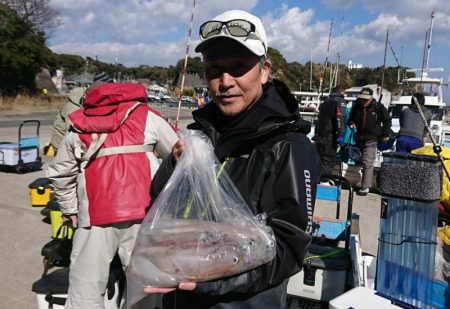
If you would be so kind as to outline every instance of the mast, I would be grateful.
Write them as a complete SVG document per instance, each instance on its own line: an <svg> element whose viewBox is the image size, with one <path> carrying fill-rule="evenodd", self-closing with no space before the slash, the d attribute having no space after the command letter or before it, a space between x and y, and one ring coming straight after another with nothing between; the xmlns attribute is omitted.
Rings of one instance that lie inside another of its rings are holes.
<svg viewBox="0 0 450 309"><path fill-rule="evenodd" d="M312 91L312 73L313 69L312 58L312 49L310 49L310 77L309 90Z"/></svg>
<svg viewBox="0 0 450 309"><path fill-rule="evenodd" d="M382 98L383 94L384 80L385 71L386 61L387 50L388 40L388 30L387 28L386 35L385 45L384 56L382 72L382 76L380 92L379 99L379 103L381 103Z"/></svg>
<svg viewBox="0 0 450 309"><path fill-rule="evenodd" d="M327 48L326 57L324 65L324 72L323 76L320 77L320 82L319 89L318 93L323 95L323 87L322 89L324 79L326 74L328 64L328 60L330 45L332 32L333 22L333 18L332 18L330 26ZM331 89L330 90L331 92Z"/></svg>
<svg viewBox="0 0 450 309"><path fill-rule="evenodd" d="M429 28L428 42L427 46L425 67L426 71L428 69L430 53L432 36L433 27L435 14L435 11L432 11L431 15L430 30Z"/></svg>
<svg viewBox="0 0 450 309"><path fill-rule="evenodd" d="M339 69L340 59L340 52L337 52L336 57L336 63L335 67L332 71L332 73L330 77L330 91L331 93L331 89L337 86L338 84Z"/></svg>
<svg viewBox="0 0 450 309"><path fill-rule="evenodd" d="M186 74L187 63L189 51L190 38L191 38L193 20L194 16L195 0L193 0L193 3L191 15L189 28L188 33L188 37L187 41L186 50L183 68L182 71L182 78L179 97L178 106L175 124L175 128L178 128L179 119L181 106L182 99Z"/></svg>

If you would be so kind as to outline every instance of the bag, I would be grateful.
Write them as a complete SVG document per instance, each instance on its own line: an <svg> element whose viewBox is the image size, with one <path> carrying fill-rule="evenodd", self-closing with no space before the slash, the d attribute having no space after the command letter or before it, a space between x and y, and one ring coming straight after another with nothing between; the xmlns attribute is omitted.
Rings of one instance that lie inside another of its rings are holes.
<svg viewBox="0 0 450 309"><path fill-rule="evenodd" d="M70 220L66 220L59 228L57 233L57 237L53 239L44 246L41 251L41 255L44 256L44 260L45 262L42 277L46 276L50 268L57 266L58 267L69 267L70 263L70 257L72 249L72 237L69 237L69 229L73 229L72 225ZM62 237L60 238L58 237L62 232Z"/></svg>
<svg viewBox="0 0 450 309"><path fill-rule="evenodd" d="M362 157L362 153L360 149L357 145L347 142L347 143L340 147L338 151L338 157L340 161L349 164L353 164L357 165L361 163ZM349 139L347 140L350 141L354 140L354 130L351 130L351 134Z"/></svg>
<svg viewBox="0 0 450 309"><path fill-rule="evenodd" d="M275 239L271 228L266 225L264 213L255 217L224 169L224 164L220 165L214 154L214 150L208 138L201 131L191 130L183 130L179 132L180 138L185 140L185 147L171 177L155 201L140 227L127 271L127 287L128 307L144 297L143 287L149 285L155 287L167 287L176 286L181 282L201 282L234 275L255 268L272 260L276 253Z"/></svg>

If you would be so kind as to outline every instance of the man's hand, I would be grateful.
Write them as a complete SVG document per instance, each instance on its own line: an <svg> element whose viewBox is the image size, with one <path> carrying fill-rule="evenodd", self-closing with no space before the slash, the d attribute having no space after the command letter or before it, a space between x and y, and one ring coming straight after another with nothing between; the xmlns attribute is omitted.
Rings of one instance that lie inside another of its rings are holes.
<svg viewBox="0 0 450 309"><path fill-rule="evenodd" d="M389 141L390 137L388 135L387 137L383 137L382 141L385 142Z"/></svg>
<svg viewBox="0 0 450 309"><path fill-rule="evenodd" d="M78 218L77 214L64 214L63 217L65 221L68 220L70 220L72 224L73 229L74 228L77 228L78 224Z"/></svg>
<svg viewBox="0 0 450 309"><path fill-rule="evenodd" d="M344 145L344 135L338 135L337 141L337 145L341 147L342 146Z"/></svg>
<svg viewBox="0 0 450 309"><path fill-rule="evenodd" d="M148 286L144 288L144 293L151 294L160 293L164 294L170 292L171 292L177 289L190 291L196 288L196 283L194 282L187 282L185 283L179 283L178 287L165 288L161 288Z"/></svg>
<svg viewBox="0 0 450 309"><path fill-rule="evenodd" d="M172 148L172 154L176 161L177 160L178 160L183 152L184 151L185 141L181 139L179 139Z"/></svg>

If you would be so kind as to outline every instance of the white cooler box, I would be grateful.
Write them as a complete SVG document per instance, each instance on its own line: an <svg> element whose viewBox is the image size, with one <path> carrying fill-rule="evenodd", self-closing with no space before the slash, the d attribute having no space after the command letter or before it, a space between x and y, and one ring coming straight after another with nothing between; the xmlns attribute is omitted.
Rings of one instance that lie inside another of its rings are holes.
<svg viewBox="0 0 450 309"><path fill-rule="evenodd" d="M64 309L67 296L69 276L68 268L61 268L50 273L44 277L33 283L32 291L36 293L38 306L37 309ZM119 288L119 280L111 277L114 272L110 272L110 282L109 287L106 291L105 296L105 309L118 309L121 299L119 299L120 295Z"/></svg>
<svg viewBox="0 0 450 309"><path fill-rule="evenodd" d="M333 299L329 303L329 309L346 309L350 308L355 309L385 309L404 308L393 304L396 302L387 298L379 293L375 290L365 287L357 287Z"/></svg>
<svg viewBox="0 0 450 309"><path fill-rule="evenodd" d="M290 278L288 283L287 290L288 295L318 301L328 301L345 292L347 281L347 273L350 267L350 256L347 254L343 256L335 257L314 258L303 264L303 270ZM319 256L328 254L337 248L321 246L312 244L304 259L313 256Z"/></svg>
<svg viewBox="0 0 450 309"><path fill-rule="evenodd" d="M19 165L19 144L15 143L0 143L0 164L11 166ZM21 156L23 163L29 163L34 162L38 159L39 155L39 148L33 147L21 147Z"/></svg>

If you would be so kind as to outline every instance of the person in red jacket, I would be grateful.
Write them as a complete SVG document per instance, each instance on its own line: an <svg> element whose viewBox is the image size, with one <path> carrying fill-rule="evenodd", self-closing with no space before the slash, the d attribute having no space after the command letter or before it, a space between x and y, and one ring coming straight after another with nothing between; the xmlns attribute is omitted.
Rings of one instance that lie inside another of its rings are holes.
<svg viewBox="0 0 450 309"><path fill-rule="evenodd" d="M70 114L71 127L64 138L55 158L48 166L47 174L54 188L55 195L64 216L77 228L74 235L69 278L69 290L65 308L103 308L104 296L107 285L110 263L117 252L123 267L127 267L140 223L147 213L151 200L149 190L153 176L158 168L161 160L171 153L172 147L178 138L173 127L146 104L147 94L144 86L130 83L106 83L95 87L88 91L82 108Z"/></svg>

